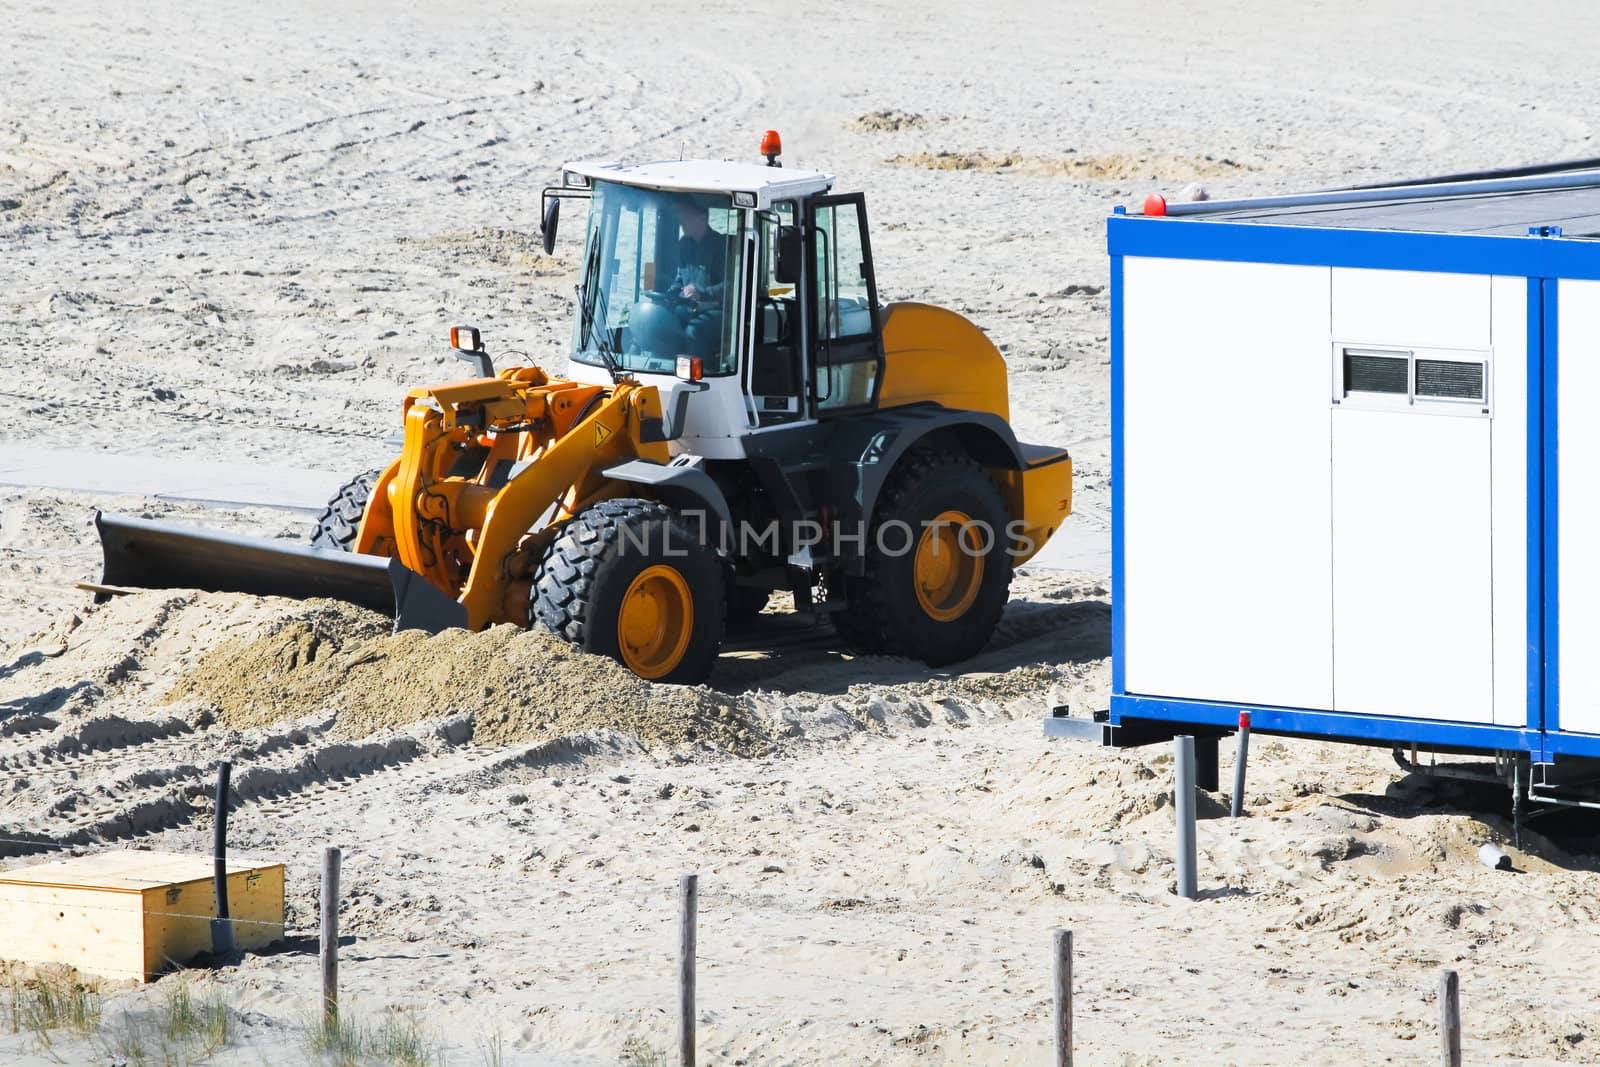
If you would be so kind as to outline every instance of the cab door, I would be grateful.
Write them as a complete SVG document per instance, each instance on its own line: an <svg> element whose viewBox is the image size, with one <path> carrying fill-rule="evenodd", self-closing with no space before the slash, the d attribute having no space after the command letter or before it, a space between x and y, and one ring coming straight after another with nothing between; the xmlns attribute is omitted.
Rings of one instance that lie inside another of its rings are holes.
<svg viewBox="0 0 1600 1067"><path fill-rule="evenodd" d="M818 417L876 407L884 365L877 298L863 193L815 197L807 203L807 278L809 335L812 340L812 411Z"/></svg>

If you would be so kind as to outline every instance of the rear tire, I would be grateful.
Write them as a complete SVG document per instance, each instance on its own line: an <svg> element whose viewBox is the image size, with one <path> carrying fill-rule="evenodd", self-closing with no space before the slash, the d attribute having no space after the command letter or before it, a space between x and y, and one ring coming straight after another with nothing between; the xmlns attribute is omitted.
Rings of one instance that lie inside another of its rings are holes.
<svg viewBox="0 0 1600 1067"><path fill-rule="evenodd" d="M312 547L347 552L354 551L360 525L375 485L382 472L378 470L370 470L354 476L340 488L317 517L309 541Z"/></svg>
<svg viewBox="0 0 1600 1067"><path fill-rule="evenodd" d="M974 656L988 644L1007 603L1013 568L1006 531L1009 513L999 488L976 461L962 453L919 447L908 454L891 474L878 501L867 546L864 575L846 579L846 610L833 614L836 631L857 653L905 656L938 667Z"/></svg>
<svg viewBox="0 0 1600 1067"><path fill-rule="evenodd" d="M706 679L715 664L723 636L725 604L723 563L709 546L701 544L680 517L665 504L636 498L621 498L596 503L565 524L547 549L535 575L530 617L584 650L613 658L641 677L658 682L693 684Z"/></svg>

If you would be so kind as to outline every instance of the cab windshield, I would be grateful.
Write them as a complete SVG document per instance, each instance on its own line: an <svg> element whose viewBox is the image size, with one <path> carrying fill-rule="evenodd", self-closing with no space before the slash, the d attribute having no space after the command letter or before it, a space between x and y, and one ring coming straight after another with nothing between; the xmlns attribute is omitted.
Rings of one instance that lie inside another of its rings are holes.
<svg viewBox="0 0 1600 1067"><path fill-rule="evenodd" d="M736 303L741 254L740 211L730 207L727 195L656 191L597 181L593 188L573 344L573 359L639 373L675 373L677 356L699 357L704 375L729 375L737 370Z"/></svg>

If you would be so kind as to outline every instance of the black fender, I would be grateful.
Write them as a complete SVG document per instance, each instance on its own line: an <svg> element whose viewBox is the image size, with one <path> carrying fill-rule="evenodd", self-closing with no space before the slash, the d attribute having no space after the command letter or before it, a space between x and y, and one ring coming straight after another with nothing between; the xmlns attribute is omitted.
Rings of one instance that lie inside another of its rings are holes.
<svg viewBox="0 0 1600 1067"><path fill-rule="evenodd" d="M603 476L608 479L640 486L648 491L648 495L687 514L692 528L696 528L704 543L715 546L723 544L732 527L731 512L724 493L712 478L690 457L680 457L665 465L642 459L631 460L602 470ZM693 515L705 515L704 521L696 524Z"/></svg>
<svg viewBox="0 0 1600 1067"><path fill-rule="evenodd" d="M947 408L929 404L891 408L841 421L830 443L830 499L843 520L869 522L884 484L904 453L935 436L953 443L986 467L1020 470L1025 466L1023 451L1010 425L995 413Z"/></svg>
<svg viewBox="0 0 1600 1067"><path fill-rule="evenodd" d="M789 433L766 433L746 439L746 450L773 496L787 495L790 507L778 509L785 518L816 512L819 505L826 505L843 534L838 546L848 565L858 565L858 543L848 535L868 528L883 486L898 462L909 450L934 438L959 448L988 468L1023 470L1026 466L1023 450L1008 422L994 413L922 403L859 414L797 428ZM807 500L802 486L785 482L784 473L819 467L823 470L821 499Z"/></svg>

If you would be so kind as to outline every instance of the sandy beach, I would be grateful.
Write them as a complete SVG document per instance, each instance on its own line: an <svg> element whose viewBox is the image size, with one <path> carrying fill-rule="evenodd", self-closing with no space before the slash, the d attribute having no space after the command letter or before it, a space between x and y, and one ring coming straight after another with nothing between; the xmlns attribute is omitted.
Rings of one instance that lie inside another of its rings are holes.
<svg viewBox="0 0 1600 1067"><path fill-rule="evenodd" d="M845 654L831 632L774 607L729 643L705 687L654 686L530 632L390 636L387 621L350 606L173 590L93 602L72 584L99 575L95 508L295 540L310 529L304 510L0 484L0 868L109 847L207 852L216 762L235 763L234 848L288 864L289 940L235 965L104 988L105 1029L91 1037L0 1032L4 1063L115 1063L119 1031L182 983L229 1004L232 1039L204 1063L330 1063L305 1044L317 997L317 876L324 846L344 849L342 986L353 1017L407 1019L442 1063L585 1065L674 1062L678 875L700 872L700 1062L720 1064L1036 1064L1049 1059L1050 931L1075 932L1079 1064L1437 1063L1437 973L1460 972L1467 1062L1600 1063L1592 960L1600 946L1600 822L1569 812L1532 820L1514 849L1505 793L1404 774L1386 750L1261 737L1253 745L1246 819L1226 819L1226 791L1202 805L1200 900L1173 896L1170 746L1113 751L1041 736L1051 707L1105 708L1110 689L1109 578L1103 571L1025 567L991 647L951 669ZM836 173L839 190L866 190L881 295L953 307L984 327L1006 356L1017 435L1072 450L1078 529L1109 524L1106 214L1198 183L1217 198L1594 155L1592 42L1600 12L1554 3L1283 4L1232 0L1189 12L1154 3L910 7L887 3L702 11L625 3L582 9L471 2L442 6L274 4L14 5L0 82L0 310L0 466L27 453L252 464L337 477L386 462L406 389L462 374L445 341L451 323L477 323L496 358L563 370L581 254L575 211L553 256L538 241L539 194L569 159L755 158L762 130L781 130L788 163ZM1227 457L1201 458L1222 512L1195 521L1227 521ZM1486 841L1511 851L1516 871L1489 870L1476 856ZM34 969L0 963L0 985Z"/></svg>

